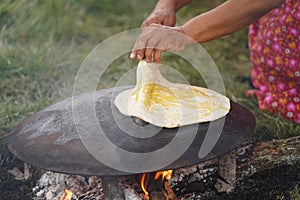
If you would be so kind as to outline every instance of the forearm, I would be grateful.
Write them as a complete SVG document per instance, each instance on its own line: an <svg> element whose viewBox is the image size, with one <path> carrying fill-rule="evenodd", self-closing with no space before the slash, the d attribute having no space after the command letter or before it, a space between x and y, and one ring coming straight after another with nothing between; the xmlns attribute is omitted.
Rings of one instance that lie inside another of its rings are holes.
<svg viewBox="0 0 300 200"><path fill-rule="evenodd" d="M202 14L190 20L182 26L182 30L183 30L185 34L191 37L199 43L209 41L227 34L234 32L243 28L254 22L272 9L282 4L285 0L229 0L216 8L208 12Z"/></svg>
<svg viewBox="0 0 300 200"><path fill-rule="evenodd" d="M193 0L161 0L156 4L156 8L163 9L166 7L171 7L175 12L179 10L181 8L190 3Z"/></svg>

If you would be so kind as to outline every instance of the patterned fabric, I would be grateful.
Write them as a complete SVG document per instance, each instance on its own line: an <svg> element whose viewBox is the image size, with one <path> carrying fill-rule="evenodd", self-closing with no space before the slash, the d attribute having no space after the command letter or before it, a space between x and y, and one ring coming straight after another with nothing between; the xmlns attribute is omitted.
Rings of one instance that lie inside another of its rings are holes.
<svg viewBox="0 0 300 200"><path fill-rule="evenodd" d="M274 9L250 26L249 33L249 46L253 67L251 72L251 76L253 84L257 89L255 93L258 99L260 109L269 111L273 113L278 113L288 119L300 124L300 46L300 0L286 0L284 4L281 7Z"/></svg>

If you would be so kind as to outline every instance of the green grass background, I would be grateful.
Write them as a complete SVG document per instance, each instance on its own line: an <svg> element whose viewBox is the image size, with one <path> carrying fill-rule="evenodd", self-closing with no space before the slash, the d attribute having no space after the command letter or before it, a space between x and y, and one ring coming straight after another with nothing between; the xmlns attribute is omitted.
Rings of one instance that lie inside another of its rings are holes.
<svg viewBox="0 0 300 200"><path fill-rule="evenodd" d="M0 0L0 137L8 134L16 124L26 117L46 107L71 95L72 88L75 75L81 63L88 53L99 43L109 37L126 30L138 28L154 7L156 1L151 0L45 0ZM249 98L244 95L245 91L250 88L248 83L242 83L240 77L248 77L251 67L247 45L247 28L238 32L204 44L203 45L215 61L223 77L228 97L250 109L256 117L257 123L255 134L262 139L283 138L300 134L300 126L279 117L271 115L267 112L260 111L257 107L257 102L255 98ZM107 70L103 87L112 87L123 73L138 63L128 59L128 55L124 55L112 63L111 67ZM200 0L193 3L179 11L177 17L177 24L180 25L192 17L216 6L224 1L218 0ZM198 74L190 68L184 67L186 63L181 59L173 55L166 54L163 58L165 62L179 70L194 85L201 85ZM298 186L291 194L299 193Z"/></svg>
<svg viewBox="0 0 300 200"><path fill-rule="evenodd" d="M0 5L0 117L0 136L8 134L17 123L27 116L36 112L41 109L70 95L75 74L86 55L100 42L113 35L129 29L138 28L154 7L156 1L150 0L126 0L122 1L112 0L47 0L43 1L35 0L1 0ZM204 44L203 45L215 61L223 77L226 88L227 96L231 99L249 108L254 114L257 120L256 134L260 137L269 139L287 137L299 134L300 130L299 126L285 120L278 116L273 116L266 112L261 112L257 107L257 101L253 98L248 98L243 94L250 86L246 83L241 83L240 77L248 77L251 66L247 44L247 28L238 32ZM214 7L222 2L221 0L204 0L195 2L180 10L177 16L177 24L180 25L192 17ZM128 55L124 55L114 62L105 74L106 79L104 87L112 87L121 75L137 63L128 59ZM174 55L164 55L164 62L178 69L194 85L200 85L198 74L188 67L183 67L186 63Z"/></svg>

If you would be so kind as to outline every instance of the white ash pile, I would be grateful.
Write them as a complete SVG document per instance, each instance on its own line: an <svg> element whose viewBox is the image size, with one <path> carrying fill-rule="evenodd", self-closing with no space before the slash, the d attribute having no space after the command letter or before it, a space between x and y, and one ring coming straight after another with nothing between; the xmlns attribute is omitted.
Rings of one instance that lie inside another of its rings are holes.
<svg viewBox="0 0 300 200"><path fill-rule="evenodd" d="M85 177L77 175L71 175L47 171L41 176L33 190L36 196L35 200L59 200L64 194L65 189L72 191L72 200L104 200L104 195L102 189L101 183L101 179L95 176Z"/></svg>

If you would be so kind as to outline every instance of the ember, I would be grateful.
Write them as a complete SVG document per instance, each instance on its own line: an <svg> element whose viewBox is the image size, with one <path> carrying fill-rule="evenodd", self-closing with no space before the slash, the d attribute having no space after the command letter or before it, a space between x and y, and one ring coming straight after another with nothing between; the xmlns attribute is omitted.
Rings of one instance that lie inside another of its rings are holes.
<svg viewBox="0 0 300 200"><path fill-rule="evenodd" d="M171 179L173 170L166 170L168 171L163 171L155 173L155 175L150 173L148 174L143 174L141 180L141 187L144 193L144 199L148 200L151 199L156 199L157 194L161 194L164 198L162 199L176 199L176 197L174 193L169 185L168 180L170 180ZM172 198L168 198L171 193Z"/></svg>
<svg viewBox="0 0 300 200"><path fill-rule="evenodd" d="M72 198L72 191L67 189L64 189L64 193L60 198L59 200L71 200Z"/></svg>

